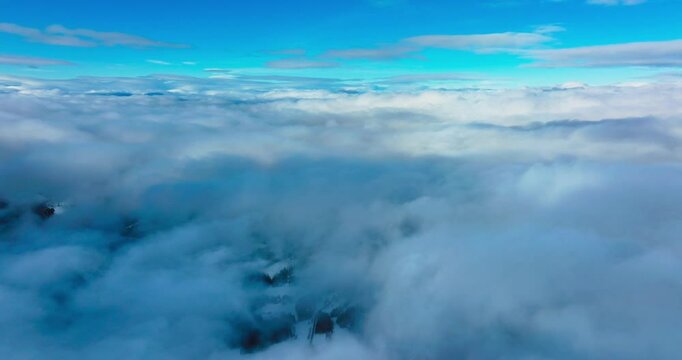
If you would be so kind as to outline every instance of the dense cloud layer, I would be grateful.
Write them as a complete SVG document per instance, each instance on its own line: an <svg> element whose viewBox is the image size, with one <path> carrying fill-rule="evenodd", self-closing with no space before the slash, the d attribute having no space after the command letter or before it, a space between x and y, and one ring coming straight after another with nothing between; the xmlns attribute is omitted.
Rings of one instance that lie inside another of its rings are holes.
<svg viewBox="0 0 682 360"><path fill-rule="evenodd" d="M395 93L312 90L308 81L300 90L224 90L222 80L148 79L84 79L73 81L1 80L0 92L0 358L7 359L350 359L675 359L680 353L682 313L682 169L680 162L682 88L674 83L631 86ZM334 334L309 337L310 328L322 329L330 317ZM240 86L265 79L241 79Z"/></svg>

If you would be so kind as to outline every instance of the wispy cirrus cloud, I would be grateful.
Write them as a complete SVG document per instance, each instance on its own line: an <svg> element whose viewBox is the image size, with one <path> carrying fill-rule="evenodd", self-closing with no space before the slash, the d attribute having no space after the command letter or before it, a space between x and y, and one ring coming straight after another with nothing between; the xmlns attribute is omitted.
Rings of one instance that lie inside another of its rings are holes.
<svg viewBox="0 0 682 360"><path fill-rule="evenodd" d="M163 47L168 48L184 48L189 46L181 44L158 41L139 36L117 32L104 32L87 29L73 29L65 27L61 25L51 25L44 29L31 28L11 23L0 23L0 32L20 36L26 40L32 42L53 45L79 47L116 46L121 46L141 48Z"/></svg>
<svg viewBox="0 0 682 360"><path fill-rule="evenodd" d="M228 73L233 71L233 69L219 68L204 68L203 71L210 73Z"/></svg>
<svg viewBox="0 0 682 360"><path fill-rule="evenodd" d="M417 74L399 75L387 78L382 80L391 83L406 83L419 82L442 81L471 81L480 80L484 78L482 77L467 73L427 73L423 74Z"/></svg>
<svg viewBox="0 0 682 360"><path fill-rule="evenodd" d="M4 55L0 54L0 65L13 65L35 67L53 65L75 65L72 63L67 61L54 59L34 57L21 56L15 55Z"/></svg>
<svg viewBox="0 0 682 360"><path fill-rule="evenodd" d="M73 36L52 33L48 30L43 31L39 29L21 26L16 24L8 23L0 23L0 32L20 36L27 40L27 41L52 45L82 47L93 47L97 45L92 41Z"/></svg>
<svg viewBox="0 0 682 360"><path fill-rule="evenodd" d="M279 69L298 69L321 68L332 68L340 66L335 62L321 61L305 59L293 58L285 59L274 60L266 63L266 67L270 68Z"/></svg>
<svg viewBox="0 0 682 360"><path fill-rule="evenodd" d="M588 0L587 2L588 4L597 5L613 6L622 5L629 6L641 4L646 2L648 0Z"/></svg>
<svg viewBox="0 0 682 360"><path fill-rule="evenodd" d="M554 41L552 33L564 31L562 27L555 25L538 26L534 32L512 32L477 34L435 34L409 37L403 39L396 44L381 47L369 48L336 49L328 51L321 56L330 58L379 60L388 60L418 57L420 51L429 48L469 51L483 53L513 51L535 47Z"/></svg>
<svg viewBox="0 0 682 360"><path fill-rule="evenodd" d="M291 49L284 49L271 51L268 53L275 55L300 56L306 55L307 51L307 50L299 48L293 48Z"/></svg>
<svg viewBox="0 0 682 360"><path fill-rule="evenodd" d="M416 57L417 53L420 49L413 46L387 46L389 47L371 48L362 48L342 49L330 50L321 55L328 58L351 59L382 60L387 60Z"/></svg>
<svg viewBox="0 0 682 360"><path fill-rule="evenodd" d="M500 51L506 49L510 49L527 48L549 42L553 40L552 36L542 33L528 33L507 32L503 33L482 34L462 35L430 35L411 37L403 40L404 42L424 48L436 48L456 50L462 50L478 52L487 52Z"/></svg>
<svg viewBox="0 0 682 360"><path fill-rule="evenodd" d="M382 8L394 6L405 3L408 1L406 0L368 0L369 4L374 7L377 7Z"/></svg>
<svg viewBox="0 0 682 360"><path fill-rule="evenodd" d="M147 59L146 62L157 65L163 65L165 66L172 65L171 63L166 61L153 59Z"/></svg>
<svg viewBox="0 0 682 360"><path fill-rule="evenodd" d="M666 41L638 42L619 44L592 46L558 49L532 50L526 52L527 56L540 61L532 66L547 67L608 67L631 66L662 67L682 67L682 40Z"/></svg>
<svg viewBox="0 0 682 360"><path fill-rule="evenodd" d="M647 2L649 0L580 0L589 5L612 6L629 6L642 4ZM533 0L491 0L491 1L484 3L488 6L497 7L512 7L523 6L538 2L539 1ZM549 3L563 3L571 1L569 0L544 0L540 2Z"/></svg>

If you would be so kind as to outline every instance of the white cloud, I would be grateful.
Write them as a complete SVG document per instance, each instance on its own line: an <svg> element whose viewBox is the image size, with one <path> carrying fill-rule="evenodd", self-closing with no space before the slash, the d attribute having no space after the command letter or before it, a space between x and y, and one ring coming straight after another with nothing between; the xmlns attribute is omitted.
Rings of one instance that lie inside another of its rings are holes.
<svg viewBox="0 0 682 360"><path fill-rule="evenodd" d="M674 81L633 86L568 86L523 89L389 92L345 92L345 84L308 78L247 77L235 73L231 79L202 79L174 76L53 80L0 77L0 334L0 358L106 359L359 359L468 358L485 359L678 358L680 341L682 249L678 242L682 207L682 108L682 83ZM305 305L333 313L338 325L330 341L318 335L311 346L307 336L311 323L304 319ZM45 201L62 203L63 212L44 221L32 206ZM263 276L289 266L292 273L277 280ZM242 353L239 347L261 344L254 354ZM467 77L460 74L433 74L434 79Z"/></svg>

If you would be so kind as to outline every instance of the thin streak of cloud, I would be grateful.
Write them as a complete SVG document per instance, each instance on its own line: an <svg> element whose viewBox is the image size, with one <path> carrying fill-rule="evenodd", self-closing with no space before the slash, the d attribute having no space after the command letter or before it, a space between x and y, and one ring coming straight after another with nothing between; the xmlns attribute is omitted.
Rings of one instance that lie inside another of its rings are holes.
<svg viewBox="0 0 682 360"><path fill-rule="evenodd" d="M376 60L388 60L409 58L413 58L417 57L418 48L413 46L390 46L392 47L374 48L364 48L344 49L330 50L324 53L322 56L328 58L348 59L349 60L355 59Z"/></svg>
<svg viewBox="0 0 682 360"><path fill-rule="evenodd" d="M646 2L648 0L588 0L587 3L591 5L615 6L622 5L626 6L630 6L642 4Z"/></svg>
<svg viewBox="0 0 682 360"><path fill-rule="evenodd" d="M0 64L5 65L13 65L35 67L57 65L74 65L74 63L62 60L52 59L46 58L32 57L13 55L0 55Z"/></svg>
<svg viewBox="0 0 682 360"><path fill-rule="evenodd" d="M204 68L203 71L211 73L228 73L233 71L233 69L219 68Z"/></svg>
<svg viewBox="0 0 682 360"><path fill-rule="evenodd" d="M166 61L153 59L147 59L146 62L157 65L163 65L165 66L172 65L172 63Z"/></svg>
<svg viewBox="0 0 682 360"><path fill-rule="evenodd" d="M44 30L34 28L26 27L11 23L0 23L0 32L21 36L28 41L32 42L52 45L78 47L117 46L122 46L142 48L162 47L169 48L184 48L189 47L186 45L153 40L139 36L117 32L103 32L87 29L73 29L65 27L61 25L53 25L49 26Z"/></svg>
<svg viewBox="0 0 682 360"><path fill-rule="evenodd" d="M280 50L276 50L268 52L274 55L287 55L302 56L306 54L308 52L304 49L284 49Z"/></svg>
<svg viewBox="0 0 682 360"><path fill-rule="evenodd" d="M618 67L635 66L658 67L682 67L682 40L672 40L670 41L638 42L630 43L592 46L558 49L532 50L525 52L525 56L532 58L539 61L531 66L544 67Z"/></svg>
<svg viewBox="0 0 682 360"><path fill-rule="evenodd" d="M548 43L555 40L550 34L565 30L557 25L538 26L535 32L513 32L482 34L450 35L426 35L410 37L403 39L397 44L383 47L371 48L337 49L327 51L321 56L330 58L380 60L388 60L420 57L419 52L428 48L434 48L454 50L469 51L480 53L503 52L512 52L522 49L527 49Z"/></svg>
<svg viewBox="0 0 682 360"><path fill-rule="evenodd" d="M517 49L535 46L552 41L554 39L544 33L523 33L507 32L505 33L463 35L430 35L413 37L405 39L404 41L411 44L425 48L438 48L454 50L463 50L479 52L498 51L505 49Z"/></svg>
<svg viewBox="0 0 682 360"><path fill-rule="evenodd" d="M324 68L332 68L340 66L335 62L319 61L304 59L298 59L294 58L292 59L284 59L274 60L266 63L266 67L270 68L281 69L301 69Z"/></svg>

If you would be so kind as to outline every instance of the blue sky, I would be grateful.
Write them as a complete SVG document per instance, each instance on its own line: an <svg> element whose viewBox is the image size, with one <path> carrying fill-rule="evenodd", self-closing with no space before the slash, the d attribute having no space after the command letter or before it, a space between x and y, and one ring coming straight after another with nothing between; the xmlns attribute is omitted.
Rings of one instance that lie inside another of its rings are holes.
<svg viewBox="0 0 682 360"><path fill-rule="evenodd" d="M280 1L268 0L234 1L203 0L166 2L150 1L22 1L0 0L0 74L53 78L84 76L135 76L162 73L205 77L217 75L205 69L223 69L235 74L257 74L364 79L419 75L451 80L500 82L527 85L575 81L602 83L633 80L682 66L682 28L679 24L682 2L674 0L499 0L478 1L412 0Z"/></svg>

